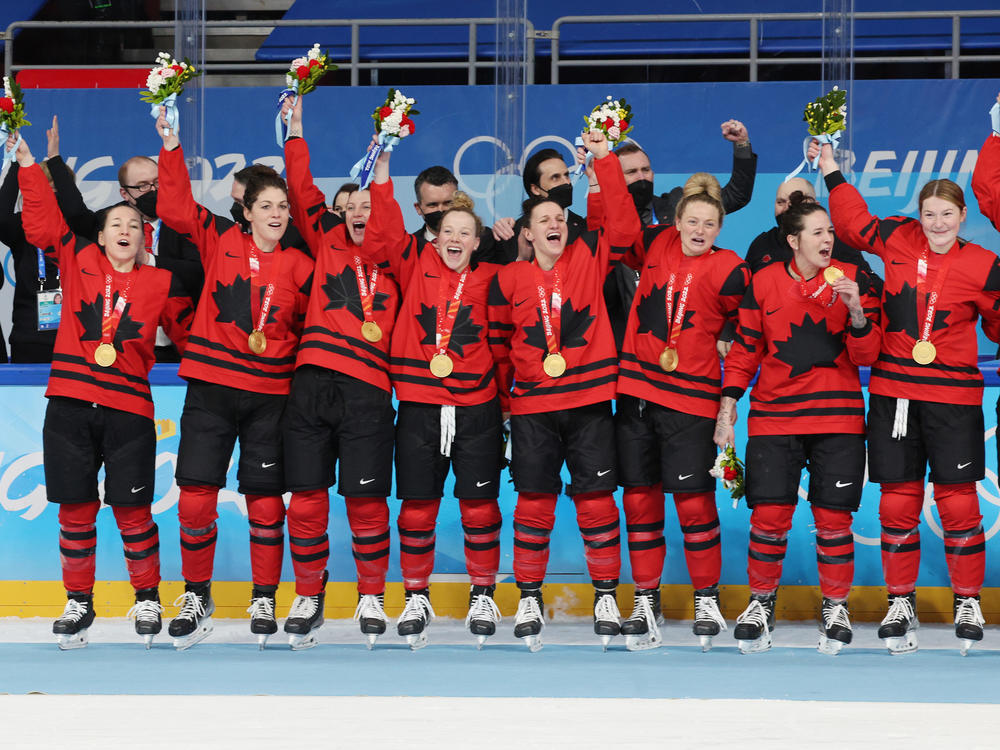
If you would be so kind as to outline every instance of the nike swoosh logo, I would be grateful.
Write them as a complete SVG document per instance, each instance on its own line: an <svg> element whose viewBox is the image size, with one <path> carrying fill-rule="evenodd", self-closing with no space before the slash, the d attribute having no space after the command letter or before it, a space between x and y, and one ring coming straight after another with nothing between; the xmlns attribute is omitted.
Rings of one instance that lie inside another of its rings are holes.
<svg viewBox="0 0 1000 750"><path fill-rule="evenodd" d="M847 482L845 483L838 480L834 485L838 488L842 488L850 486L854 483L852 482Z"/></svg>
<svg viewBox="0 0 1000 750"><path fill-rule="evenodd" d="M658 265L651 264L646 266L647 269L654 269L658 267Z"/></svg>
<svg viewBox="0 0 1000 750"><path fill-rule="evenodd" d="M265 469L270 468L276 465L276 462L266 463L267 462L262 462L261 467Z"/></svg>
<svg viewBox="0 0 1000 750"><path fill-rule="evenodd" d="M441 278L440 277L440 276L430 274L429 272L425 271L424 274L426 278L437 279Z"/></svg>
<svg viewBox="0 0 1000 750"><path fill-rule="evenodd" d="M957 464L957 469L961 470L968 467L973 463L971 462L966 462L968 463L961 464Z"/></svg>
<svg viewBox="0 0 1000 750"><path fill-rule="evenodd" d="M765 312L765 315L769 316L774 314L779 311L782 308L780 307Z"/></svg>
<svg viewBox="0 0 1000 750"><path fill-rule="evenodd" d="M231 254L227 251L225 253L226 258L227 257L236 259L240 259L240 256Z"/></svg>
<svg viewBox="0 0 1000 750"><path fill-rule="evenodd" d="M683 481L690 478L694 476L693 474L688 474L690 475L678 475L678 479L679 481Z"/></svg>
<svg viewBox="0 0 1000 750"><path fill-rule="evenodd" d="M373 478L369 479L363 479L359 480L359 484L361 485L365 485L373 482L376 480Z"/></svg>
<svg viewBox="0 0 1000 750"><path fill-rule="evenodd" d="M131 493L134 494L140 492L145 489L145 486L142 486L138 488L132 487L131 489Z"/></svg>
<svg viewBox="0 0 1000 750"><path fill-rule="evenodd" d="M597 474L598 477L602 477L610 473L611 469L606 469L608 470L598 471Z"/></svg>
<svg viewBox="0 0 1000 750"><path fill-rule="evenodd" d="M906 262L891 260L891 264L896 265L908 265Z"/></svg>
<svg viewBox="0 0 1000 750"><path fill-rule="evenodd" d="M477 482L476 484L477 488L486 486L486 485L490 484L491 480L488 480L484 482Z"/></svg>
<svg viewBox="0 0 1000 750"><path fill-rule="evenodd" d="M81 273L92 276L97 276L98 274L92 272L86 269L81 268Z"/></svg>
<svg viewBox="0 0 1000 750"><path fill-rule="evenodd" d="M520 301L514 303L514 307L517 307L529 301L530 298L527 298Z"/></svg>

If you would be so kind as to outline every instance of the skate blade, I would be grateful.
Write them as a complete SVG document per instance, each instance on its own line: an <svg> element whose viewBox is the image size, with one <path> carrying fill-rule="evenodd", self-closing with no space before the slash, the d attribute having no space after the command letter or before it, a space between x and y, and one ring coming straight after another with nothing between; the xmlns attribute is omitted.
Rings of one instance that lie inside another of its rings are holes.
<svg viewBox="0 0 1000 750"><path fill-rule="evenodd" d="M650 650L658 648L662 645L662 639L658 630L644 634L630 635L625 635L626 647L627 651L635 651Z"/></svg>
<svg viewBox="0 0 1000 750"><path fill-rule="evenodd" d="M289 635L289 645L292 651L300 651L310 649L318 645L318 639L314 631L306 635L294 634Z"/></svg>
<svg viewBox="0 0 1000 750"><path fill-rule="evenodd" d="M411 634L406 636L407 643L412 651L418 650L427 646L428 642L427 636L425 632L423 632L416 634Z"/></svg>
<svg viewBox="0 0 1000 750"><path fill-rule="evenodd" d="M883 639L891 655L900 655L915 652L918 648L917 636L915 632L910 631L901 637L892 637Z"/></svg>
<svg viewBox="0 0 1000 750"><path fill-rule="evenodd" d="M481 650L485 644L487 640L488 636L484 635L476 635L477 641L477 650Z"/></svg>
<svg viewBox="0 0 1000 750"><path fill-rule="evenodd" d="M204 620L198 628L188 636L173 638L173 645L177 651L184 651L199 643L209 636L214 630L214 626L211 620Z"/></svg>
<svg viewBox="0 0 1000 750"><path fill-rule="evenodd" d="M520 637L525 644L530 652L534 653L542 649L543 646L540 635L528 635Z"/></svg>
<svg viewBox="0 0 1000 750"><path fill-rule="evenodd" d="M609 646L611 643L613 636L605 634L600 636L602 644L603 651L607 651Z"/></svg>
<svg viewBox="0 0 1000 750"><path fill-rule="evenodd" d="M968 655L969 652L978 641L970 639L960 639L960 655L964 657Z"/></svg>
<svg viewBox="0 0 1000 750"><path fill-rule="evenodd" d="M769 635L753 640L738 640L738 648L742 654L748 654L761 653L770 649L772 645L772 640Z"/></svg>
<svg viewBox="0 0 1000 750"><path fill-rule="evenodd" d="M262 651L265 650L266 644L268 640L270 634L258 634L257 638L258 650Z"/></svg>
<svg viewBox="0 0 1000 750"><path fill-rule="evenodd" d="M365 633L365 640L366 638L365 644L368 650L373 650L375 644L379 634L373 633Z"/></svg>
<svg viewBox="0 0 1000 750"><path fill-rule="evenodd" d="M845 644L841 641L833 639L821 634L819 640L817 650L821 653L834 656L839 654Z"/></svg>
<svg viewBox="0 0 1000 750"><path fill-rule="evenodd" d="M71 635L67 634L61 634L57 636L57 643L59 650L65 651L68 650L73 650L86 647L89 642L86 629L76 634Z"/></svg>
<svg viewBox="0 0 1000 750"><path fill-rule="evenodd" d="M154 634L145 634L143 636L145 649L150 650L153 642Z"/></svg>
<svg viewBox="0 0 1000 750"><path fill-rule="evenodd" d="M698 636L701 648L703 653L710 651L712 649L713 641L713 636L707 635L700 635Z"/></svg>

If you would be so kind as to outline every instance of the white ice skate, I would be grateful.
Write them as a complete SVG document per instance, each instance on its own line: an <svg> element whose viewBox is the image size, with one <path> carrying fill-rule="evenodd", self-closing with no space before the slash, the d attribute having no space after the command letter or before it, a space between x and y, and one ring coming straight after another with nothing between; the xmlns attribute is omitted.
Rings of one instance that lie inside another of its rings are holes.
<svg viewBox="0 0 1000 750"><path fill-rule="evenodd" d="M354 621L359 622L361 631L365 637L367 649L372 650L379 635L384 634L387 624L387 620L383 604L383 594L375 595L368 594L359 596L359 601L353 617Z"/></svg>
<svg viewBox="0 0 1000 750"><path fill-rule="evenodd" d="M92 596L85 600L75 599L68 599L63 614L53 623L53 632L56 636L58 648L62 650L71 650L85 647L89 644L88 631L90 626L93 622L95 616L92 604Z"/></svg>
<svg viewBox="0 0 1000 750"><path fill-rule="evenodd" d="M539 597L529 595L520 599L515 617L514 635L523 640L530 652L538 652L542 647L541 632L545 624L540 604Z"/></svg>
<svg viewBox="0 0 1000 750"><path fill-rule="evenodd" d="M477 648L481 650L488 637L495 634L497 625L502 621L500 612L493 598L487 593L472 594L469 610L465 622L465 626L477 639Z"/></svg>
<svg viewBox="0 0 1000 750"><path fill-rule="evenodd" d="M751 598L750 605L738 616L733 636L737 639L740 652L744 654L760 653L769 650L772 645L772 632L774 620L774 599Z"/></svg>
<svg viewBox="0 0 1000 750"><path fill-rule="evenodd" d="M849 617L849 612L844 602L835 602L824 598L822 608L822 619L818 644L818 652L830 655L837 655L843 647L851 642L853 633Z"/></svg>
<svg viewBox="0 0 1000 750"><path fill-rule="evenodd" d="M311 596L296 596L290 609L283 630L288 634L290 647L294 652L314 648L318 643L317 632L324 622L325 593Z"/></svg>
<svg viewBox="0 0 1000 750"><path fill-rule="evenodd" d="M174 606L180 606L180 612L169 625L168 632L173 638L173 644L177 650L185 650L207 638L215 630L211 617L215 610L214 603L209 593L201 594L189 590L182 593L174 602Z"/></svg>
<svg viewBox="0 0 1000 750"><path fill-rule="evenodd" d="M251 619L251 633L257 636L258 650L264 650L268 639L271 635L277 632L277 623L275 617L275 599L273 594L255 591L247 611Z"/></svg>
<svg viewBox="0 0 1000 750"><path fill-rule="evenodd" d="M146 650L150 649L155 635L161 631L162 625L161 616L164 609L158 600L148 599L136 600L134 605L127 613L128 618L133 619L136 633L143 637Z"/></svg>
<svg viewBox="0 0 1000 750"><path fill-rule="evenodd" d="M711 650L713 637L723 630L727 630L728 626L719 608L717 588L696 591L694 596L695 614L692 631L698 636L703 653Z"/></svg>
<svg viewBox="0 0 1000 750"><path fill-rule="evenodd" d="M426 628L430 621L434 619L435 615L428 598L424 593L412 592L407 592L406 604L396 623L397 633L405 637L411 650L417 650L426 646L427 642Z"/></svg>
<svg viewBox="0 0 1000 750"><path fill-rule="evenodd" d="M962 656L966 656L971 648L983 638L985 621L981 609L978 597L963 597L956 595L954 604L955 616L956 635L960 640L960 652Z"/></svg>
<svg viewBox="0 0 1000 750"><path fill-rule="evenodd" d="M915 595L889 595L890 605L887 614L880 624L877 636L884 641L890 654L899 655L914 652L918 647L917 631L919 627L919 623L915 610Z"/></svg>
<svg viewBox="0 0 1000 750"><path fill-rule="evenodd" d="M659 625L662 620L660 613L659 589L637 589L635 593L633 610L629 618L622 623L621 632L625 637L626 649L630 651L638 651L658 648L663 643Z"/></svg>

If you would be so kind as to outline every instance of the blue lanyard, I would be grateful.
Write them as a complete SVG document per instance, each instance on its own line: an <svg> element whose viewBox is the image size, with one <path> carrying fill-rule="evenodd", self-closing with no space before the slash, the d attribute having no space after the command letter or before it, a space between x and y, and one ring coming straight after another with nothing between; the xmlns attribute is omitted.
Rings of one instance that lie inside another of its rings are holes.
<svg viewBox="0 0 1000 750"><path fill-rule="evenodd" d="M45 258L42 249L36 247L38 267L38 280L43 286L46 279Z"/></svg>

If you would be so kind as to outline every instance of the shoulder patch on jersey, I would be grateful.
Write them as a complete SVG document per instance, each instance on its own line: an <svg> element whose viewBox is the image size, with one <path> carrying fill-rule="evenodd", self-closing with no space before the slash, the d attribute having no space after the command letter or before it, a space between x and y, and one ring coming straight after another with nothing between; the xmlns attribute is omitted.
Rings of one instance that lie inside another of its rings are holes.
<svg viewBox="0 0 1000 750"><path fill-rule="evenodd" d="M745 263L739 263L729 274L723 284L719 292L719 296L743 295L746 291L750 276L749 266Z"/></svg>
<svg viewBox="0 0 1000 750"><path fill-rule="evenodd" d="M993 292L1000 291L1000 258L995 258L992 264L987 278L982 291L989 292Z"/></svg>
<svg viewBox="0 0 1000 750"><path fill-rule="evenodd" d="M488 294L488 304L494 306L502 306L510 304L509 300L504 295L499 282L500 277L499 274L494 277L490 283Z"/></svg>

